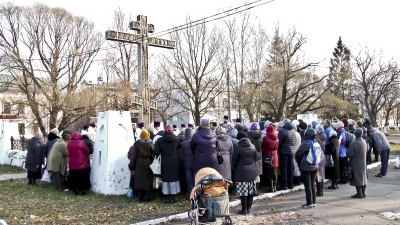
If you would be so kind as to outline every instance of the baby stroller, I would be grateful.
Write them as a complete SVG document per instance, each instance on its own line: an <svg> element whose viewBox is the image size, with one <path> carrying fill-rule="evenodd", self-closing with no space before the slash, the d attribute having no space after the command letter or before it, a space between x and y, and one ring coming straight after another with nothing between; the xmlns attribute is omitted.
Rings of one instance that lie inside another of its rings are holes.
<svg viewBox="0 0 400 225"><path fill-rule="evenodd" d="M206 224L209 222L216 222L217 219L222 218L222 225L229 225L233 224L231 218L229 214L229 200L228 187L232 182L232 181L224 179L217 171L211 168L204 168L199 170L195 178L195 187L192 189L190 197L192 206L188 212L188 216L191 221L191 225Z"/></svg>

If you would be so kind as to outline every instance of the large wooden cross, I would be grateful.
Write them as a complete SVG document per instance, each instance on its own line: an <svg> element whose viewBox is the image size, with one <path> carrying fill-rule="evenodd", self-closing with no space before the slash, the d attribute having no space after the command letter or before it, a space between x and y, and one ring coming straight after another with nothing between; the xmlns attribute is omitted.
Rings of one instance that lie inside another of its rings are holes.
<svg viewBox="0 0 400 225"><path fill-rule="evenodd" d="M137 15L137 21L130 21L130 30L136 30L138 34L133 34L116 31L108 30L105 35L107 40L125 42L138 44L137 53L138 51L138 95L134 95L131 102L139 106L139 122L145 122L146 124L150 124L150 109L157 109L157 102L149 99L148 80L148 45L153 46L165 48L174 49L175 47L175 41L162 39L153 37L148 37L148 33L154 33L154 25L147 23L147 17L142 15Z"/></svg>

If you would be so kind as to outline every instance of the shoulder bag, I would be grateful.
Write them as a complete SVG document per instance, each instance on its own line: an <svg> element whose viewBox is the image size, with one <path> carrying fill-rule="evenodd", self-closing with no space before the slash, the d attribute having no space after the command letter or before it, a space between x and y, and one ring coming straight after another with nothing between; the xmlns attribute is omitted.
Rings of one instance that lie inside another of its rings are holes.
<svg viewBox="0 0 400 225"><path fill-rule="evenodd" d="M218 143L218 139L217 137L216 146L217 156L218 164L222 164L224 161L223 157L220 152L219 149Z"/></svg>

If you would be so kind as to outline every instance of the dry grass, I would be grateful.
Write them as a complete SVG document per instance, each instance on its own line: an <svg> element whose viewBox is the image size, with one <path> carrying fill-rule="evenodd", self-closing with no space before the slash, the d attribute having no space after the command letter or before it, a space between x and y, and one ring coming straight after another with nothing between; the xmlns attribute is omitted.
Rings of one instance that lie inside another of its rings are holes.
<svg viewBox="0 0 400 225"><path fill-rule="evenodd" d="M25 172L25 170L19 167L7 165L0 165L0 174L12 174L21 173Z"/></svg>

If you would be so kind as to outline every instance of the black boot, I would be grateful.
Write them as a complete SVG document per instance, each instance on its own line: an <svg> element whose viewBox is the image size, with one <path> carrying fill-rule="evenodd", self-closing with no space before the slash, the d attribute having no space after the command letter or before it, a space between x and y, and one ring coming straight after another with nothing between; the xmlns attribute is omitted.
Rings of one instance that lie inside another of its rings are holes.
<svg viewBox="0 0 400 225"><path fill-rule="evenodd" d="M32 179L29 179L28 184L28 185L32 185Z"/></svg>
<svg viewBox="0 0 400 225"><path fill-rule="evenodd" d="M253 203L253 197L255 196L247 196L247 214L250 214L252 205Z"/></svg>
<svg viewBox="0 0 400 225"><path fill-rule="evenodd" d="M238 211L238 213L242 215L246 215L247 213L247 196L241 196L240 199L241 197L241 202L242 210Z"/></svg>
<svg viewBox="0 0 400 225"><path fill-rule="evenodd" d="M317 182L317 191L316 196L323 196L323 181L319 182Z"/></svg>
<svg viewBox="0 0 400 225"><path fill-rule="evenodd" d="M356 186L356 189L357 193L356 194L351 196L351 198L361 198L362 200L363 196L361 192L361 186Z"/></svg>
<svg viewBox="0 0 400 225"><path fill-rule="evenodd" d="M144 199L146 202L150 202L151 201L150 196L150 191L145 191L145 195Z"/></svg>
<svg viewBox="0 0 400 225"><path fill-rule="evenodd" d="M328 189L339 189L337 183L337 181L333 180L332 181L331 186L328 187Z"/></svg>
<svg viewBox="0 0 400 225"><path fill-rule="evenodd" d="M169 204L170 202L170 196L169 195L165 195L165 199L164 204Z"/></svg>
<svg viewBox="0 0 400 225"><path fill-rule="evenodd" d="M270 193L274 192L273 183L272 179L271 181L270 179L268 182L268 193Z"/></svg>
<svg viewBox="0 0 400 225"><path fill-rule="evenodd" d="M175 199L175 195L170 195L170 201L171 203L175 203L176 202Z"/></svg>
<svg viewBox="0 0 400 225"><path fill-rule="evenodd" d="M273 182L273 192L277 192L277 182L275 179Z"/></svg>
<svg viewBox="0 0 400 225"><path fill-rule="evenodd" d="M362 197L365 198L366 198L365 189L366 189L366 185L365 185L361 187L362 191Z"/></svg>
<svg viewBox="0 0 400 225"><path fill-rule="evenodd" d="M32 179L32 183L33 187L35 185L37 185L36 180L37 179Z"/></svg>
<svg viewBox="0 0 400 225"><path fill-rule="evenodd" d="M143 194L142 190L138 190L137 193L139 203L140 202L144 201L143 200Z"/></svg>
<svg viewBox="0 0 400 225"><path fill-rule="evenodd" d="M79 194L81 195L85 195L86 194L83 190L79 190Z"/></svg>

